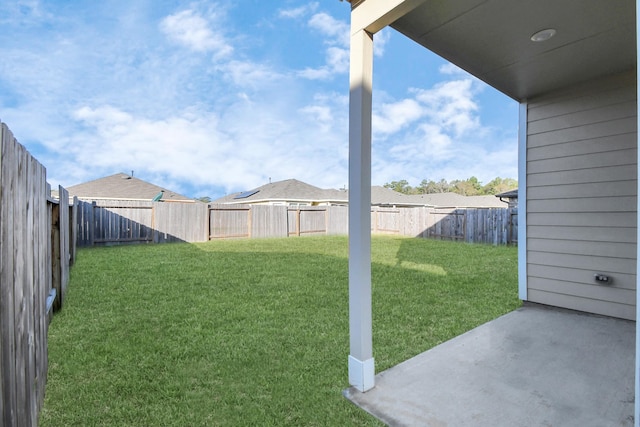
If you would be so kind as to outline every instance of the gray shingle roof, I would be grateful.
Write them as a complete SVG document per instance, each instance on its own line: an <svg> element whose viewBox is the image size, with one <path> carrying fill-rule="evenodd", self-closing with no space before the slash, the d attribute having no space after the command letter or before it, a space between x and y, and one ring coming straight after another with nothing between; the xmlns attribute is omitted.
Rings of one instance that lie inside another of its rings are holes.
<svg viewBox="0 0 640 427"><path fill-rule="evenodd" d="M180 194L132 176L122 173L118 173L113 175L68 187L70 196L76 196L81 199L90 200L100 200L104 199L121 200L146 200L150 201L162 191L165 191L161 200L174 201L194 201L194 200Z"/></svg>
<svg viewBox="0 0 640 427"><path fill-rule="evenodd" d="M227 204L238 203L248 204L253 203L279 202L284 203L294 202L301 203L321 203L348 204L348 190L322 189L295 179L289 179L263 185L247 192L252 193L249 197L237 198L242 192L232 194L216 200L211 203ZM450 207L506 207L505 203L492 196L464 196L454 193L442 193L418 195L406 195L381 186L371 186L371 200L373 206L427 206Z"/></svg>
<svg viewBox="0 0 640 427"><path fill-rule="evenodd" d="M496 194L495 197L510 198L518 198L518 189L514 189L514 190L507 191L502 193Z"/></svg>
<svg viewBox="0 0 640 427"><path fill-rule="evenodd" d="M431 206L440 207L463 208L490 208L494 207L503 208L507 206L493 196L465 196L455 193L448 193L437 193L414 195L402 195L404 197L397 200L396 205L415 206Z"/></svg>
<svg viewBox="0 0 640 427"><path fill-rule="evenodd" d="M221 204L240 203L289 202L307 203L318 202L347 203L348 196L345 191L331 189L327 190L305 183L295 179L288 179L263 185L248 192L249 193L256 192L247 197L237 198L242 192L228 195L212 202Z"/></svg>

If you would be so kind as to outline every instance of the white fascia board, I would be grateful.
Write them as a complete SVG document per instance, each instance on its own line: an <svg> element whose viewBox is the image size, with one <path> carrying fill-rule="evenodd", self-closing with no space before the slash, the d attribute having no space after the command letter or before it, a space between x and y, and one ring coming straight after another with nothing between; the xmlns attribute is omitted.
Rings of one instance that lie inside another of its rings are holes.
<svg viewBox="0 0 640 427"><path fill-rule="evenodd" d="M362 30L374 34L395 21L418 6L426 2L426 0L365 0L351 11L351 33L354 34Z"/></svg>

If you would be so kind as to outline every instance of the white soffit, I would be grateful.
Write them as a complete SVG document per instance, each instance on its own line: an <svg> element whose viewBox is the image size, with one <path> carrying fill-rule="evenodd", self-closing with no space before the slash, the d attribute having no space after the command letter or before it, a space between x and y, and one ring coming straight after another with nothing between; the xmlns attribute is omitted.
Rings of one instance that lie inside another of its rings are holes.
<svg viewBox="0 0 640 427"><path fill-rule="evenodd" d="M391 26L408 37L476 76L516 100L521 100L600 76L613 74L636 68L635 0L543 0L531 1L509 0L431 0L419 6L394 22ZM551 28L557 31L554 37L544 42L531 42L531 36L538 31Z"/></svg>

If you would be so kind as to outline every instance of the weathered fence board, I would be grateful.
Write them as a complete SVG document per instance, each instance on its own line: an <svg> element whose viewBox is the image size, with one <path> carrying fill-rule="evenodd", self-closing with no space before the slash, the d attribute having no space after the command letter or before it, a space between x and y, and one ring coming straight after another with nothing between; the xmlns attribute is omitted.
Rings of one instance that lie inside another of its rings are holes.
<svg viewBox="0 0 640 427"><path fill-rule="evenodd" d="M331 206L327 211L327 234L332 235L348 235L348 207L344 206Z"/></svg>
<svg viewBox="0 0 640 427"><path fill-rule="evenodd" d="M70 267L74 265L77 251L78 231L78 198L74 197L71 211L69 217L69 243L70 247L69 249L70 253L69 264Z"/></svg>
<svg viewBox="0 0 640 427"><path fill-rule="evenodd" d="M93 234L93 242L103 244L129 242L135 242L144 243L153 241L153 206L138 206L134 207L118 205L112 206L108 205L94 206L92 215L94 223Z"/></svg>
<svg viewBox="0 0 640 427"><path fill-rule="evenodd" d="M209 210L209 239L232 238L236 238L251 237L251 207L243 205L212 205Z"/></svg>
<svg viewBox="0 0 640 427"><path fill-rule="evenodd" d="M518 212L517 208L510 208L509 211L508 232L507 243L518 245Z"/></svg>
<svg viewBox="0 0 640 427"><path fill-rule="evenodd" d="M251 210L251 237L261 238L270 237L288 237L287 211L287 206L268 206L254 205Z"/></svg>
<svg viewBox="0 0 640 427"><path fill-rule="evenodd" d="M76 205L70 207L68 191L60 186L58 192L59 196L59 200L50 200L52 244L51 254L52 270L52 287L56 292L56 297L53 304L53 309L57 311L62 308L69 278L69 271L70 261L75 255L71 253L71 235L70 218L74 216L70 211L75 211Z"/></svg>
<svg viewBox="0 0 640 427"><path fill-rule="evenodd" d="M2 154L0 158L2 165L2 188L0 204L2 211L0 218L2 225L2 270L0 280L2 287L0 294L0 322L3 334L2 339L2 390L3 400L5 404L3 417L4 425L12 425L16 422L18 401L16 381L17 381L15 366L16 354L15 338L16 330L15 323L14 290L15 284L13 274L15 269L14 264L16 260L14 252L14 218L16 199L9 194L15 194L18 186L16 182L18 173L17 169L18 157L12 135L6 127L2 124Z"/></svg>
<svg viewBox="0 0 640 427"><path fill-rule="evenodd" d="M8 426L20 425L33 426L37 425L38 414L43 401L47 370L47 338L48 322L46 312L46 300L51 284L51 265L50 261L51 241L50 221L48 216L46 173L44 167L33 158L15 139L6 125L1 123L0 128L0 378L0 424Z"/></svg>
<svg viewBox="0 0 640 427"><path fill-rule="evenodd" d="M371 224L373 233L392 234L401 234L403 230L401 224L403 217L399 208L374 208L371 212Z"/></svg>
<svg viewBox="0 0 640 427"><path fill-rule="evenodd" d="M329 234L329 220L330 216L328 207L297 207L288 209L288 235L295 236L325 234Z"/></svg>
<svg viewBox="0 0 640 427"><path fill-rule="evenodd" d="M153 204L154 209L153 213L154 217L153 225L154 229L154 242L158 243L171 242L195 242L208 240L208 208L206 204L200 203L177 203L179 202L165 203L157 202Z"/></svg>

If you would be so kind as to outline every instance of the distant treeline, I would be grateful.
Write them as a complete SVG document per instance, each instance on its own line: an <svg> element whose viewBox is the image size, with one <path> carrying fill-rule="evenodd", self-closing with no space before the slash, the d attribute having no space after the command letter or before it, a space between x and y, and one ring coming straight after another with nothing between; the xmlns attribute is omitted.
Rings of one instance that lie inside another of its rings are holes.
<svg viewBox="0 0 640 427"><path fill-rule="evenodd" d="M412 187L407 180L392 181L383 185L385 187L404 194L427 194L451 192L467 196L486 195L492 195L499 194L514 189L518 188L518 183L515 179L498 177L484 185L474 176L464 180L456 180L448 181L444 179L437 181L423 179L418 186Z"/></svg>

